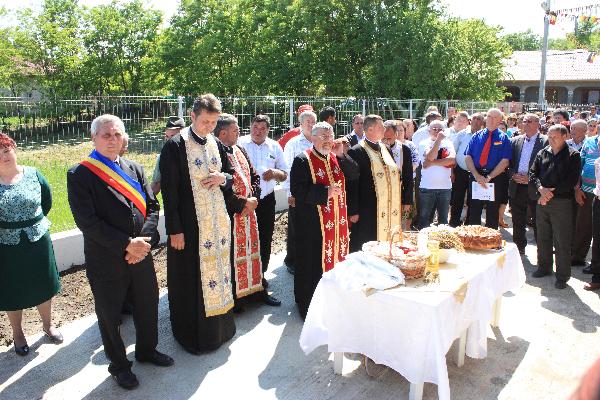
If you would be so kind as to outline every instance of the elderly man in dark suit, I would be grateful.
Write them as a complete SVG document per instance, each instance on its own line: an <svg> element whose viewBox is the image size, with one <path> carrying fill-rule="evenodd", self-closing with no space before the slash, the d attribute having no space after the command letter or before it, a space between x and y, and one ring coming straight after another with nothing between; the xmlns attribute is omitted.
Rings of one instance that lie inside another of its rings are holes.
<svg viewBox="0 0 600 400"><path fill-rule="evenodd" d="M147 362L160 366L169 366L173 364L172 358L157 351L158 286L151 253L151 245L158 242L157 224L160 205L153 194L142 167L136 163L119 157L125 131L123 123L117 116L103 115L96 118L91 125L92 140L95 148L88 158L67 172L68 198L76 224L83 234L87 276L94 296L96 314L105 352L110 362L109 371L120 386L126 389L132 389L138 386L137 378L131 371L131 362L127 359L126 352L119 330L121 308L128 292L133 305L133 317L136 329L136 344L135 357L140 362Z"/></svg>
<svg viewBox="0 0 600 400"><path fill-rule="evenodd" d="M523 119L524 127L524 135L520 135L511 139L512 155L508 172L510 177L509 186L509 196L512 213L513 227L513 241L517 246L520 254L524 254L527 243L526 235L527 217L528 206L531 210L534 223L534 234L537 238L536 224L535 226L537 196L530 194L528 189L529 178L528 176L529 170L538 152L548 145L548 141L547 136L539 133L539 117L531 113L525 115Z"/></svg>

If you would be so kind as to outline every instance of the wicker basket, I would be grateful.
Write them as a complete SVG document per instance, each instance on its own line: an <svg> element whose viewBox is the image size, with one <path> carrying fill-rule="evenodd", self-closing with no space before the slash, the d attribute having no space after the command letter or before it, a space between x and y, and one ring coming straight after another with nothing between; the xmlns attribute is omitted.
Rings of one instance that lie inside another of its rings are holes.
<svg viewBox="0 0 600 400"><path fill-rule="evenodd" d="M403 273L406 279L417 279L423 277L427 266L428 257L417 252L413 252L406 254L398 254L401 252L394 252L393 249L394 243L388 242L371 241L364 244L362 250L366 253L370 254L385 260L391 264L399 268Z"/></svg>

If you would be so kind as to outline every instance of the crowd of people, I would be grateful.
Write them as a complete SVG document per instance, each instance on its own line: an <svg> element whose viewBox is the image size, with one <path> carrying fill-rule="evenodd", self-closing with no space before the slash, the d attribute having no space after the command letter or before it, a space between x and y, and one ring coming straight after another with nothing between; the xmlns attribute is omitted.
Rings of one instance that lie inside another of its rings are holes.
<svg viewBox="0 0 600 400"><path fill-rule="evenodd" d="M354 115L351 134L335 138L336 110L328 106L316 113L308 103L298 108L299 125L277 141L269 138L270 118L261 114L254 116L249 134L241 137L237 117L222 112L220 101L209 93L195 99L188 127L180 117L168 118L164 144L150 181L140 165L123 157L127 136L123 122L116 115L100 115L91 123L92 154L67 172L68 199L76 224L83 234L87 276L93 293L99 329L112 376L121 387L131 389L139 385L119 332L123 309L130 308L136 326L136 360L168 368L175 361L157 350L158 286L150 250L159 243L157 193L162 193L167 241L167 278L170 318L174 339L192 355L216 349L236 334L234 314L242 312L247 301L259 301L274 307L282 303L268 292L269 284L264 274L269 266L275 221L275 187L280 183L289 200L286 268L294 277L294 295L301 318L305 318L320 276L370 240L388 241L393 228L424 229L432 224L506 226L505 210L512 214L513 240L522 256L528 244L527 229L531 227L537 246L537 269L531 276L539 278L555 273L555 288L565 289L574 265L593 275L585 290L600 290L600 155L595 114L566 112L506 114L495 108L472 114L450 108L445 117L432 107L420 125L412 119L385 120L379 115ZM15 141L0 133L0 262L3 278L0 282L0 310L8 311L17 355L26 355L29 349L21 328L21 309L37 306L42 317L44 333L56 344L63 339L51 322L51 299L60 289L49 233L50 188L38 170L17 164ZM16 285L25 273L30 285ZM591 245L591 264L585 261Z"/></svg>

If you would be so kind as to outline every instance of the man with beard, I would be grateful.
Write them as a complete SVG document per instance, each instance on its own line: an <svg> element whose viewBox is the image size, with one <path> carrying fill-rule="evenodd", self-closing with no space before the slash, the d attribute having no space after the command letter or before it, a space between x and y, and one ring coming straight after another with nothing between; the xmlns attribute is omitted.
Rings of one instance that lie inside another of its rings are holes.
<svg viewBox="0 0 600 400"><path fill-rule="evenodd" d="M228 114L221 114L214 132L225 146L228 158L233 170L233 195L226 199L227 208L232 224L232 242L231 255L233 295L236 300L236 312L244 310L237 300L258 292L265 303L271 305L279 305L277 300L268 295L263 285L263 277L260 253L258 226L255 210L260 196L260 178L254 169L245 150L236 144L239 136L239 127L235 116Z"/></svg>
<svg viewBox="0 0 600 400"><path fill-rule="evenodd" d="M334 142L333 128L327 122L320 122L314 126L311 132L313 147L303 152L294 159L291 171L291 192L296 201L296 216L302 223L296 225L297 249L302 256L297 258L297 268L294 277L294 287L295 297L301 317L305 318L314 292L323 273L333 268L335 264L343 260L348 252L349 242L348 222L345 187L345 177L339 164L336 155L332 153ZM335 149L338 154L343 154L343 144L338 142Z"/></svg>

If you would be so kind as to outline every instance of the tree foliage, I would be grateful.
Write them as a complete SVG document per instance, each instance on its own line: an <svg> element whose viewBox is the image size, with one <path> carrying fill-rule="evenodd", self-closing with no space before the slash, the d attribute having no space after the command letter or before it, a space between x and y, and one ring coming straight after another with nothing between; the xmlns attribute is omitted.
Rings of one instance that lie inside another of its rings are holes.
<svg viewBox="0 0 600 400"><path fill-rule="evenodd" d="M0 32L0 44L18 42L23 51L0 55L0 84L16 88L3 66L12 63L33 66L29 73L48 93L122 94L170 92L180 94L190 94L207 91L228 95L311 95L481 99L489 100L502 98L502 89L495 87L502 74L502 60L510 51L506 37L500 38L499 28L486 26L481 20L462 20L447 17L434 0L230 0L180 0L178 11L163 29L161 13L148 8L142 0L113 0L112 4L87 8L78 5L77 0L45 0L41 12L26 11L19 17L20 23L15 32Z"/></svg>
<svg viewBox="0 0 600 400"><path fill-rule="evenodd" d="M530 28L526 32L518 32L505 35L502 37L506 42L509 47L514 51L530 51L541 50L542 42L542 38L538 35L534 33Z"/></svg>

